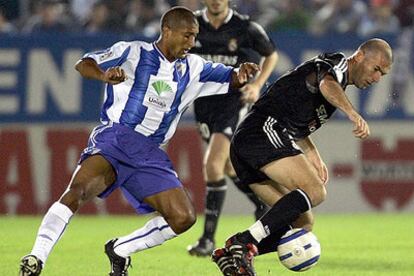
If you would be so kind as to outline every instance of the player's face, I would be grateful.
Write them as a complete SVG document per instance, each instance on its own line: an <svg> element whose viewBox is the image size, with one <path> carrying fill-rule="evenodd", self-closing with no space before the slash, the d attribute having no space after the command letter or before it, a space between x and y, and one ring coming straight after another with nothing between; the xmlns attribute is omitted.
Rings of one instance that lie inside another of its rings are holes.
<svg viewBox="0 0 414 276"><path fill-rule="evenodd" d="M227 11L229 4L229 0L205 0L204 3L207 8L208 12L214 15L218 15L222 13Z"/></svg>
<svg viewBox="0 0 414 276"><path fill-rule="evenodd" d="M192 23L194 24L187 24L182 27L170 31L169 42L169 52L171 56L175 59L184 58L190 50L194 47L195 43L196 36L198 35L199 29L198 24Z"/></svg>
<svg viewBox="0 0 414 276"><path fill-rule="evenodd" d="M381 53L373 53L368 55L364 55L362 59L359 63L356 69L355 73L354 84L359 88L365 89L375 83L379 82L381 78L389 72L391 65Z"/></svg>

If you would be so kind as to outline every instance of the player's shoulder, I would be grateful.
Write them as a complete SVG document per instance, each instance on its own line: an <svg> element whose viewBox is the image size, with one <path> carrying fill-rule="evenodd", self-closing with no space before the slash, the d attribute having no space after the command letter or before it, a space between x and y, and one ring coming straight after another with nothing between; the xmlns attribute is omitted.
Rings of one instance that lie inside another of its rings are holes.
<svg viewBox="0 0 414 276"><path fill-rule="evenodd" d="M195 13L194 14L196 18L201 18L203 13L203 10L197 10L193 12Z"/></svg>
<svg viewBox="0 0 414 276"><path fill-rule="evenodd" d="M233 11L233 18L237 20L244 21L242 22L246 22L250 21L250 16L246 14L241 14L235 10L231 10Z"/></svg>
<svg viewBox="0 0 414 276"><path fill-rule="evenodd" d="M340 52L331 52L329 53L324 53L320 55L319 54L319 58L331 64L336 65L340 63L343 63L346 59L346 57L344 53Z"/></svg>

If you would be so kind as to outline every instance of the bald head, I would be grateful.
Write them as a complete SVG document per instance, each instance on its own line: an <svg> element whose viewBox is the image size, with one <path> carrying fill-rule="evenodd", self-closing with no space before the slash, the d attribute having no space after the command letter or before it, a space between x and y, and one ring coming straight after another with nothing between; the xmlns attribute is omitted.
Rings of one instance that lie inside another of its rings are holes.
<svg viewBox="0 0 414 276"><path fill-rule="evenodd" d="M376 54L380 53L389 63L392 63L393 59L392 54L392 50L389 44L384 40L378 38L374 38L366 41L359 46L358 50L362 51L365 55Z"/></svg>
<svg viewBox="0 0 414 276"><path fill-rule="evenodd" d="M179 6L172 8L165 13L164 14L161 19L161 28L167 27L171 29L175 29L194 24L198 25L198 22L193 12L189 9L185 7Z"/></svg>

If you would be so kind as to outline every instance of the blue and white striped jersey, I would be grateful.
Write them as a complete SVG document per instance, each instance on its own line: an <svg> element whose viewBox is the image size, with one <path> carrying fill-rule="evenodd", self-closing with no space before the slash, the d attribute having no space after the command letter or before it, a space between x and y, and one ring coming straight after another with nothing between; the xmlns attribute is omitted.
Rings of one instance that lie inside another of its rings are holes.
<svg viewBox="0 0 414 276"><path fill-rule="evenodd" d="M94 52L85 54L82 58L92 58L97 62L101 69L105 70L110 67L119 66L124 70L128 79L117 85L105 84L105 97L101 112L101 120L104 124L110 121L125 125L146 136L160 145L167 143L174 133L181 115L197 97L228 93L233 68L217 63L207 61L197 55L189 54L185 58L170 62L166 59L154 43L148 43L141 41L134 41L130 42L118 42L111 47L103 51Z"/></svg>

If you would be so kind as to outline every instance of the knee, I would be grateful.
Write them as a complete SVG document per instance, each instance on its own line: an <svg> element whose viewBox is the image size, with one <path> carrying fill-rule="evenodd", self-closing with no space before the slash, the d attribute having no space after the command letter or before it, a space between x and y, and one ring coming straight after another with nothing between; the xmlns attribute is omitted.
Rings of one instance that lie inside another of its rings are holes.
<svg viewBox="0 0 414 276"><path fill-rule="evenodd" d="M207 160L207 161L204 165L205 172L208 181L217 181L223 178L224 176L224 168L220 163L215 160Z"/></svg>
<svg viewBox="0 0 414 276"><path fill-rule="evenodd" d="M183 233L184 232L190 228L191 226L195 224L196 220L196 216L194 210L188 210L184 211L177 211L167 219L168 222L173 231L177 234Z"/></svg>
<svg viewBox="0 0 414 276"><path fill-rule="evenodd" d="M317 181L319 182L312 183L302 188L305 191L309 198L311 202L313 207L315 207L321 203L326 199L327 193L325 186L321 181Z"/></svg>
<svg viewBox="0 0 414 276"><path fill-rule="evenodd" d="M84 203L88 201L92 198L92 196L90 192L88 192L88 182L85 181L81 179L76 179L70 184L68 188L63 195L60 200L60 202L66 205L74 212L76 212L83 204Z"/></svg>

